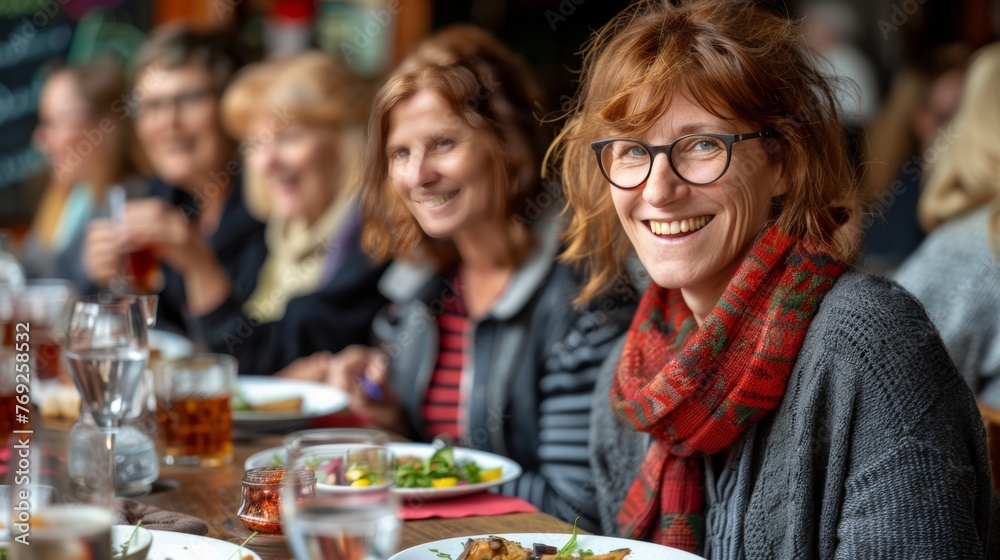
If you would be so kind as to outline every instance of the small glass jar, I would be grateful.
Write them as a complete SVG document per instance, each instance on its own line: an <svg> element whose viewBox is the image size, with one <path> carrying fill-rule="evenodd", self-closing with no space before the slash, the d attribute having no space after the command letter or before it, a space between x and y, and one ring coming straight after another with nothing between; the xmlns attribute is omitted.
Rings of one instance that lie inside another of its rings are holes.
<svg viewBox="0 0 1000 560"><path fill-rule="evenodd" d="M242 498L237 515L248 529L265 533L281 533L280 515L281 505L281 488L286 472L285 467L264 467L247 470L244 475L242 482ZM315 474L312 470L299 470L293 475L305 478L300 482L314 494L316 481Z"/></svg>

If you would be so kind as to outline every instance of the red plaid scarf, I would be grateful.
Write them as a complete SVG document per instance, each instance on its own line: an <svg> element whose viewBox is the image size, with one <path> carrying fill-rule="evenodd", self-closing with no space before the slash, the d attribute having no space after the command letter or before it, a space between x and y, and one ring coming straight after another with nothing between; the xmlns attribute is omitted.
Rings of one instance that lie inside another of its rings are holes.
<svg viewBox="0 0 1000 560"><path fill-rule="evenodd" d="M639 474L627 494L617 519L626 537L649 538L656 542L690 551L702 550L704 539L704 476L701 458L729 448L742 433L780 403L807 329L823 298L845 267L830 256L807 249L803 242L782 233L772 225L743 262L719 302L699 328L679 291L649 285L632 323L609 397L618 419L629 429L650 433L654 437Z"/></svg>

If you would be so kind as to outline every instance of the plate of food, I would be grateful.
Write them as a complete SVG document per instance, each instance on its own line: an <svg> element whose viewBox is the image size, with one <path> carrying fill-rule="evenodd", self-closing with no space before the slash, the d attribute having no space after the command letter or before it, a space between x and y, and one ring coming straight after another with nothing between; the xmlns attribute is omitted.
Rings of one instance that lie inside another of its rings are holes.
<svg viewBox="0 0 1000 560"><path fill-rule="evenodd" d="M704 560L698 556L678 549L641 541L592 535L541 533L520 533L516 534L484 535L445 539L416 546L402 551L389 558L389 560L560 560L585 558L593 560Z"/></svg>
<svg viewBox="0 0 1000 560"><path fill-rule="evenodd" d="M264 376L240 376L237 381L237 389L232 400L233 428L254 431L288 431L306 427L312 419L328 415L344 409L348 403L348 396L343 392L330 386L318 383Z"/></svg>
<svg viewBox="0 0 1000 560"><path fill-rule="evenodd" d="M394 457L395 467L393 492L410 502L451 498L478 493L517 479L522 473L521 467L515 462L505 457L487 452L457 447L436 447L430 444L412 443L391 443L387 444ZM334 459L314 465L317 472L317 491L325 487L352 485L366 474ZM284 466L286 457L283 447L276 447L253 454L244 463L246 469L271 466Z"/></svg>
<svg viewBox="0 0 1000 560"><path fill-rule="evenodd" d="M260 556L246 547L212 538L168 531L151 530L152 538L152 543L146 560L261 560Z"/></svg>

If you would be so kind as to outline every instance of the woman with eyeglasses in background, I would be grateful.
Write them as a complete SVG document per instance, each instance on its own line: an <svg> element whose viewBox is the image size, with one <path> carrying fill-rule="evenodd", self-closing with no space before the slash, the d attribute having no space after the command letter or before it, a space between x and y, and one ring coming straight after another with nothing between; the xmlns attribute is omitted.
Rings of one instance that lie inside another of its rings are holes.
<svg viewBox="0 0 1000 560"><path fill-rule="evenodd" d="M133 62L133 89L119 108L131 111L139 141L155 174L151 186L151 197L128 202L120 216L90 223L84 248L84 260L88 276L98 287L116 290L155 290L162 286L157 323L186 331L197 338L190 316L220 303L202 296L218 292L201 286L185 286L192 269L212 270L218 274L192 276L193 281L226 279L235 294L249 295L256 285L258 271L265 259L264 226L247 212L242 197L242 163L238 157L236 143L223 132L218 101L237 66L233 57L226 52L218 38L181 27L160 30L139 52ZM148 267L152 258L163 264L162 282L147 281L137 265Z"/></svg>
<svg viewBox="0 0 1000 560"><path fill-rule="evenodd" d="M716 558L995 558L990 548L991 488L983 425L972 397L918 301L890 281L848 270L858 246L865 197L857 190L838 121L835 95L793 23L740 2L639 2L599 31L586 52L579 99L553 148L573 213L567 258L587 263L590 276L581 299L599 296L622 273L628 253L634 249L652 280L640 303L616 365L602 372L596 393L591 434L591 455L603 532L654 541Z"/></svg>

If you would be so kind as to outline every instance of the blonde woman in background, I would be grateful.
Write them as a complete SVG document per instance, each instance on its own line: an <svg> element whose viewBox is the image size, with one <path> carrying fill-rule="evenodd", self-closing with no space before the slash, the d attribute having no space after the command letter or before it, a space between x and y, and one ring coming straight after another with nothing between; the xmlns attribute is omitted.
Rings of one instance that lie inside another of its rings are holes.
<svg viewBox="0 0 1000 560"><path fill-rule="evenodd" d="M240 153L247 160L246 197L249 212L266 223L267 258L259 273L256 289L246 298L231 290L219 267L186 267L185 283L196 300L217 303L194 311L206 343L215 351L234 354L240 361L241 373L272 374L295 359L321 351L338 351L346 345L367 342L372 318L385 302L376 289L383 267L372 262L359 248L360 222L352 188L359 172L370 89L328 53L309 52L276 62L263 63L246 68L223 95L221 108L224 127L241 142Z"/></svg>
<svg viewBox="0 0 1000 560"><path fill-rule="evenodd" d="M109 187L115 184L126 184L131 192L136 194L143 189L143 183L136 174L140 157L134 148L134 132L130 122L114 112L112 107L126 92L126 80L123 69L113 60L95 62L83 67L66 67L55 70L46 81L39 98L39 118L33 141L50 163L46 189L20 256L29 277L64 278L75 283L78 291L84 292L89 285L81 257L84 229L91 216L106 208L105 196Z"/></svg>
<svg viewBox="0 0 1000 560"><path fill-rule="evenodd" d="M921 226L931 234L913 256L902 265L896 279L921 300L941 334L950 354L963 376L984 402L1000 408L1000 248L1000 105L996 93L1000 88L1000 43L995 43L980 50L971 63L964 95L949 135L955 139L930 170L919 202L918 215Z"/></svg>

